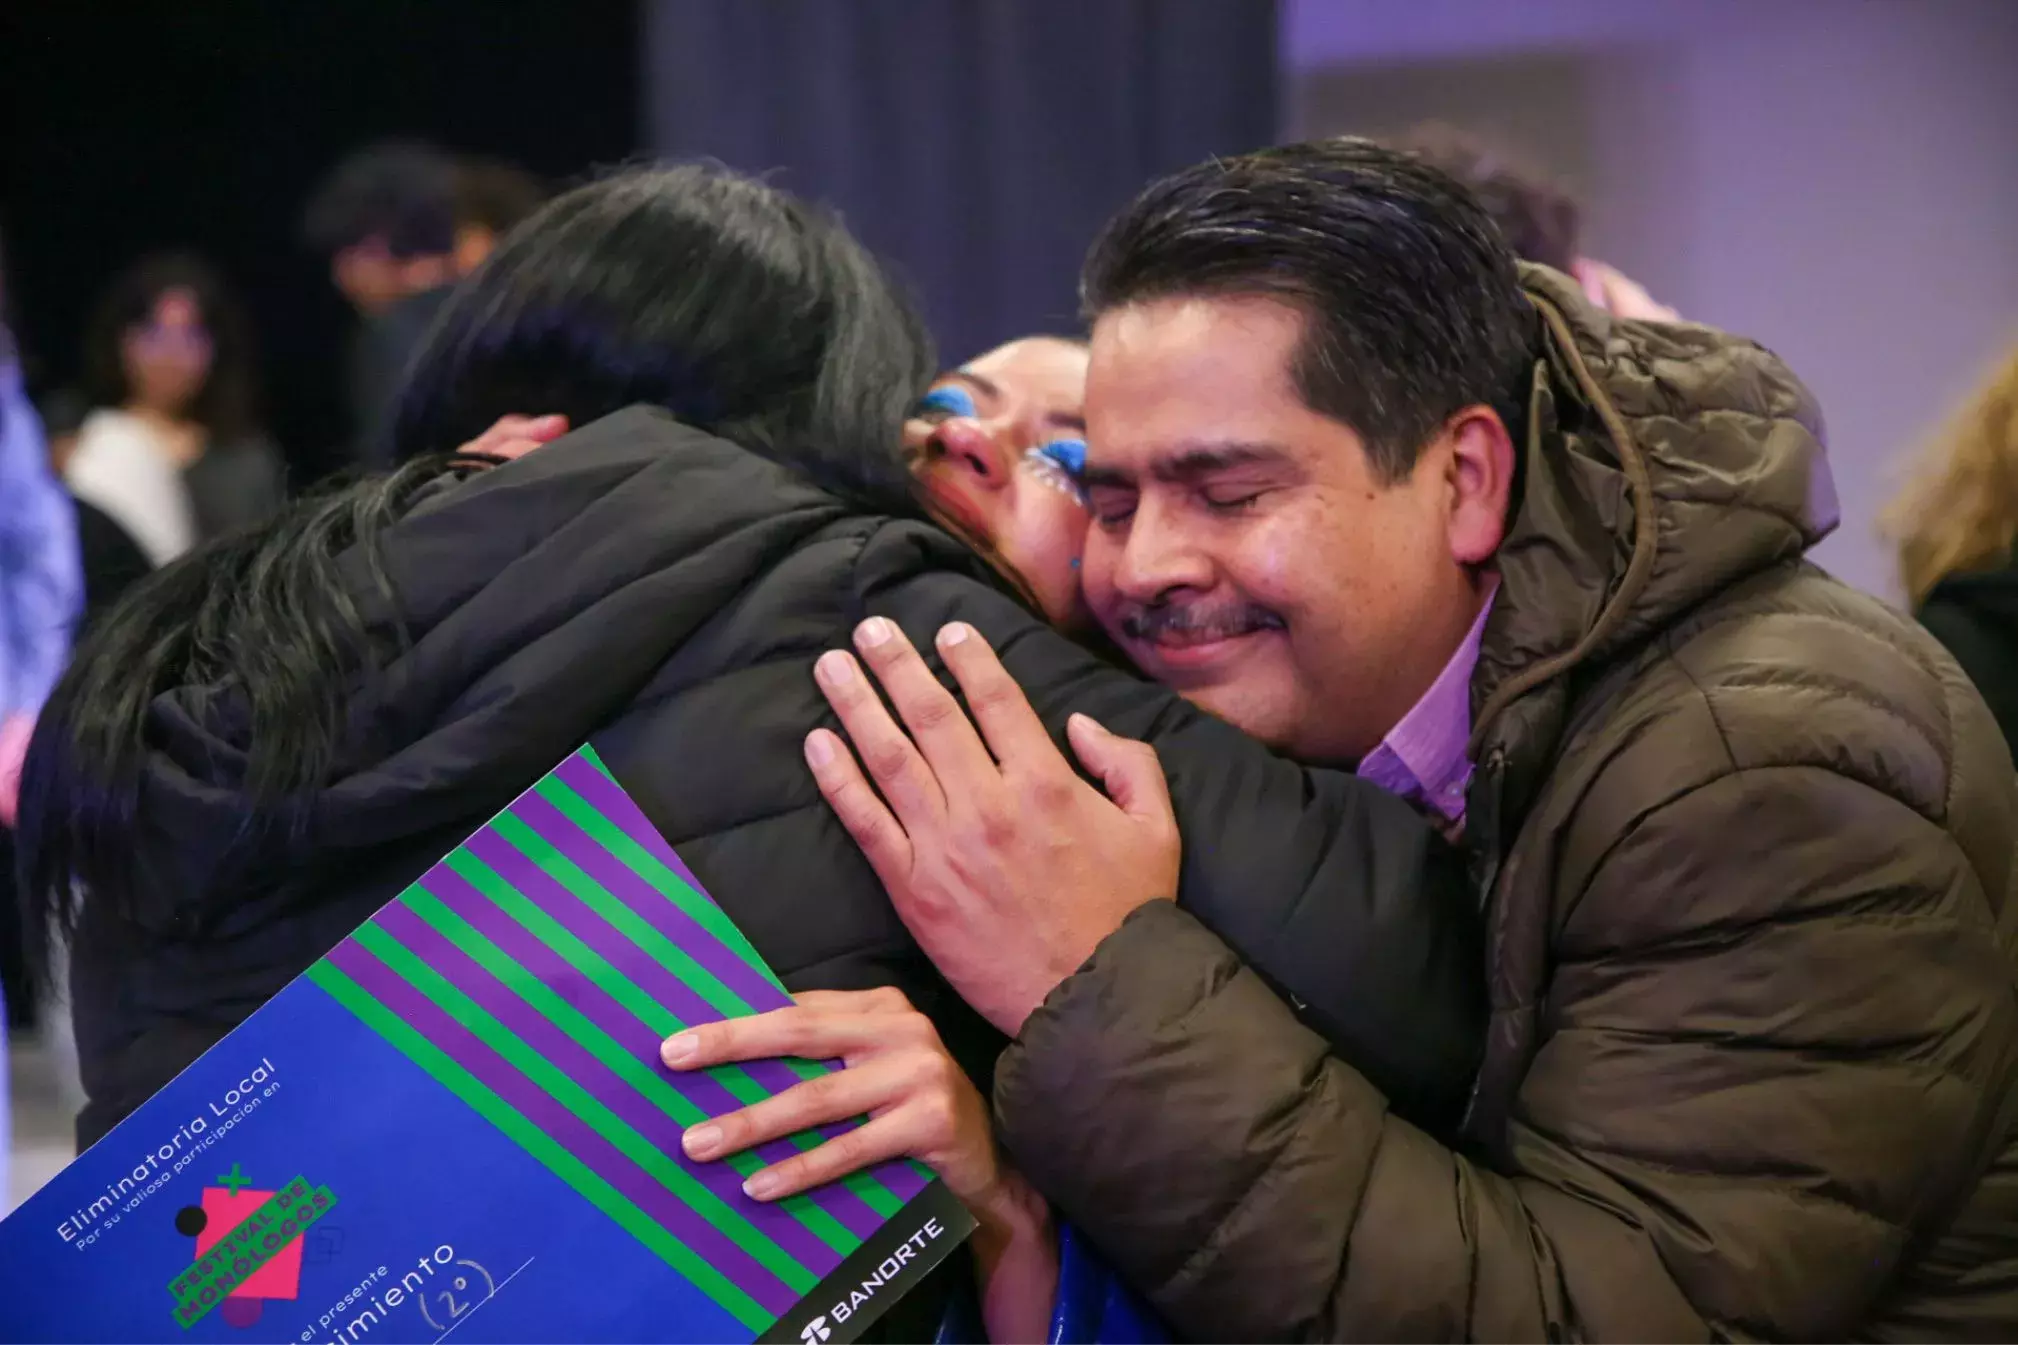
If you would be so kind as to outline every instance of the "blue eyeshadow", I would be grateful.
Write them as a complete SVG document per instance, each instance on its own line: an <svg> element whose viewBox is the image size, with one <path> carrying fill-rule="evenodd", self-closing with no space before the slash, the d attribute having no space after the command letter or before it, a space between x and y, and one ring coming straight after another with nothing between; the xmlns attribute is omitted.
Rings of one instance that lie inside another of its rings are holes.
<svg viewBox="0 0 2018 1345"><path fill-rule="evenodd" d="M1083 476L1087 451L1085 441L1075 438L1065 438L1052 441L1041 446L1038 451L1055 463L1076 481Z"/></svg>
<svg viewBox="0 0 2018 1345"><path fill-rule="evenodd" d="M917 404L920 411L936 411L949 416L972 417L977 414L976 404L971 394L964 388L957 385L949 384L931 390L922 397Z"/></svg>

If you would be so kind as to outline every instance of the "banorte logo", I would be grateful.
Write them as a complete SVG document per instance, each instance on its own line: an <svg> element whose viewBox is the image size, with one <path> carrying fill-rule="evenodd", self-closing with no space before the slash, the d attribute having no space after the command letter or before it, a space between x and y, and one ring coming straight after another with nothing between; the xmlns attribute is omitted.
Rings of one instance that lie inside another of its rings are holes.
<svg viewBox="0 0 2018 1345"><path fill-rule="evenodd" d="M255 1189L235 1162L230 1172L217 1178L218 1185L201 1190L201 1204L182 1207L175 1216L176 1230L195 1239L195 1262L169 1282L176 1320L186 1329L220 1305L223 1321L241 1330L259 1323L265 1300L298 1298L304 1233L337 1202L326 1186L311 1187L299 1176L277 1189Z"/></svg>
<svg viewBox="0 0 2018 1345"><path fill-rule="evenodd" d="M829 1340L832 1334L827 1318L823 1315L815 1317L802 1328L800 1339L808 1345L818 1345Z"/></svg>

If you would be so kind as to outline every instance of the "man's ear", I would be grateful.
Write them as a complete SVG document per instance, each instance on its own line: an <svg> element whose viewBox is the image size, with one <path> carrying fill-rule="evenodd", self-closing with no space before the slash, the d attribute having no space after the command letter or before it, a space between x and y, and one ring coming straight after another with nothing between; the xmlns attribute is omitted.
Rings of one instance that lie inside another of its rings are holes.
<svg viewBox="0 0 2018 1345"><path fill-rule="evenodd" d="M1486 563L1496 552L1504 537L1515 466L1515 451L1509 431L1500 416L1486 405L1475 405L1458 411L1446 424L1442 433L1450 449L1444 462L1450 501L1448 528L1452 558L1471 567Z"/></svg>

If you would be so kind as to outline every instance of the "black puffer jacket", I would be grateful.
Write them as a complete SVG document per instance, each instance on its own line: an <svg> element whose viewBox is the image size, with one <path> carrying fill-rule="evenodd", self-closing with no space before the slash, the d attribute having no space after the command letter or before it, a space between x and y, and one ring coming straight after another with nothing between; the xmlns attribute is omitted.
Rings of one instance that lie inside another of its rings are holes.
<svg viewBox="0 0 2018 1345"><path fill-rule="evenodd" d="M985 1077L1000 1040L938 980L803 766L803 736L831 719L811 667L870 613L894 618L923 650L943 621L966 619L991 641L1056 733L1075 710L1159 747L1187 839L1182 900L1304 1006L1304 1019L1363 1063L1409 1112L1432 1122L1462 1102L1483 1038L1475 913L1444 845L1401 803L1346 774L1304 770L1053 632L1003 591L970 552L930 525L861 515L747 452L639 408L605 419L530 457L441 490L385 534L383 551L412 642L354 718L361 742L320 796L311 853L260 857L261 890L222 898L221 862L245 811L235 790L243 700L232 687L185 686L156 700L137 842L145 929L114 929L88 903L73 962L75 1012L88 1105L78 1133L89 1144L579 743L588 740L791 989L900 986L932 1017L971 1073ZM357 594L372 593L357 556Z"/></svg>
<svg viewBox="0 0 2018 1345"><path fill-rule="evenodd" d="M1925 628L1943 644L1963 668L1985 700L2014 755L2018 755L2018 559L1996 569L1950 575L1935 586L1915 615Z"/></svg>

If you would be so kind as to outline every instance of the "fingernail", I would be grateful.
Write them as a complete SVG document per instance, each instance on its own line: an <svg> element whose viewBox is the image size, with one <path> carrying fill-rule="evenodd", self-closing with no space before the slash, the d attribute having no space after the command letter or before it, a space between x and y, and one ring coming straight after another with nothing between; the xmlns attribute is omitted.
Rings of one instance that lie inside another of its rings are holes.
<svg viewBox="0 0 2018 1345"><path fill-rule="evenodd" d="M1077 728L1085 732L1090 732L1105 735L1104 727L1091 717L1082 713L1074 713L1069 719L1068 728Z"/></svg>
<svg viewBox="0 0 2018 1345"><path fill-rule="evenodd" d="M825 733L817 732L808 736L805 745L805 754L810 765L816 769L825 767L831 763L834 758L833 744Z"/></svg>
<svg viewBox="0 0 2018 1345"><path fill-rule="evenodd" d="M816 662L816 675L820 681L830 686L838 687L846 684L854 677L853 662L848 655L840 651L829 651Z"/></svg>
<svg viewBox="0 0 2018 1345"><path fill-rule="evenodd" d="M768 1168L754 1174L743 1183L743 1192L750 1197L759 1200L768 1198L778 1187L780 1183L775 1173Z"/></svg>
<svg viewBox="0 0 2018 1345"><path fill-rule="evenodd" d="M721 1133L717 1126L704 1124L687 1129L684 1133L682 1141L684 1150L690 1157L701 1158L713 1152L720 1141Z"/></svg>
<svg viewBox="0 0 2018 1345"><path fill-rule="evenodd" d="M856 634L858 643L866 647L876 647L885 643L895 634L895 628L888 620L880 617L872 617L858 626Z"/></svg>
<svg viewBox="0 0 2018 1345"><path fill-rule="evenodd" d="M696 1034L690 1032L676 1035L666 1040L662 1045L662 1059L668 1066L676 1066L691 1058L698 1050L699 1040Z"/></svg>
<svg viewBox="0 0 2018 1345"><path fill-rule="evenodd" d="M972 628L966 624L955 622L942 627L938 635L938 643L943 647L949 648L965 643L973 633Z"/></svg>

